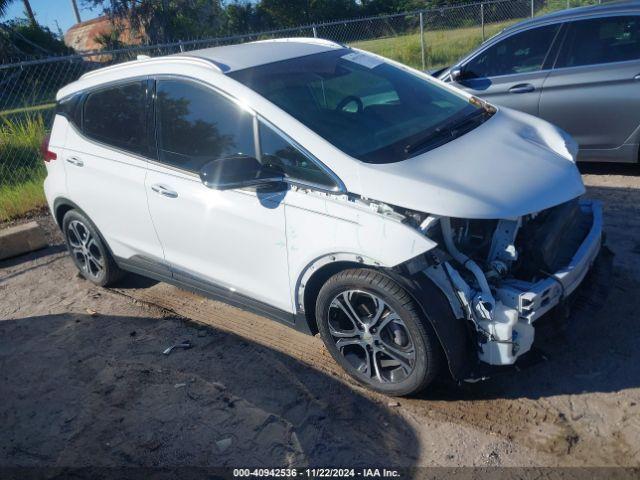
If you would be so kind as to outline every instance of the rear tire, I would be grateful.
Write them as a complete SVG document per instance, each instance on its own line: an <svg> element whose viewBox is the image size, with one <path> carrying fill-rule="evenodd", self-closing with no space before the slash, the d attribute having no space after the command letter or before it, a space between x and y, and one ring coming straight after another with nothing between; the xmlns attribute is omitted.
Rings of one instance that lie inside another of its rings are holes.
<svg viewBox="0 0 640 480"><path fill-rule="evenodd" d="M411 296L396 282L381 272L371 269L350 269L338 273L331 277L320 290L316 304L316 317L320 334L328 350L339 365L358 382L376 391L393 396L402 396L416 393L425 388L437 376L440 365L440 346L434 331Z"/></svg>
<svg viewBox="0 0 640 480"><path fill-rule="evenodd" d="M62 229L65 236L67 248L76 266L84 278L99 286L108 286L122 278L124 272L118 267L94 224L84 215L76 210L70 210L63 216Z"/></svg>

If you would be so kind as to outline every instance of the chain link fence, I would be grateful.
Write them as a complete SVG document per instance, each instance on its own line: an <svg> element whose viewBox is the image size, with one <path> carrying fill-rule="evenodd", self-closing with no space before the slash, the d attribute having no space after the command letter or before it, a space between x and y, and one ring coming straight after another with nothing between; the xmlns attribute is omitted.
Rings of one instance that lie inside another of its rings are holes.
<svg viewBox="0 0 640 480"><path fill-rule="evenodd" d="M122 50L104 51L0 65L0 221L16 216L43 204L42 181L46 172L38 149L51 123L55 105L55 94L63 86L75 80L87 71L134 59L139 55L159 56L197 49L265 39L289 37L315 37L328 39L373 52L420 69L430 69L450 65L485 40L509 25L527 18L570 7L600 2L597 0L490 0L482 3L465 4L391 15L333 22L222 38L214 38L159 45L130 47Z"/></svg>

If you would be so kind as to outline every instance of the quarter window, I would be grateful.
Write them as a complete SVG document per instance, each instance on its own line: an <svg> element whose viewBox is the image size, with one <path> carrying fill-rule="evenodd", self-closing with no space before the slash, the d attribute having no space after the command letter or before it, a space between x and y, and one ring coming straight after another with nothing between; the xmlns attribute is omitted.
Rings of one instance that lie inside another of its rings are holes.
<svg viewBox="0 0 640 480"><path fill-rule="evenodd" d="M156 89L156 103L158 134L158 155L161 162L197 173L203 165L222 156L240 154L256 157L253 132L253 116L231 101L210 89L191 82L176 80L159 80Z"/></svg>
<svg viewBox="0 0 640 480"><path fill-rule="evenodd" d="M336 183L311 160L297 148L268 126L261 122L260 125L260 136L261 158L263 164L275 167L283 171L286 177L294 181L297 180L303 183L316 185L324 187L328 189L335 189Z"/></svg>
<svg viewBox="0 0 640 480"><path fill-rule="evenodd" d="M640 59L640 16L616 16L614 17L577 21L570 23L562 51L555 68L599 64Z"/></svg>
<svg viewBox="0 0 640 480"><path fill-rule="evenodd" d="M147 116L147 81L139 81L102 89L88 94L84 104L84 112L82 122L82 131L89 137L112 146L144 155L149 155L149 150Z"/></svg>
<svg viewBox="0 0 640 480"><path fill-rule="evenodd" d="M542 67L553 40L559 28L559 25L551 25L525 31L511 36L488 48L473 59L465 66L463 72L464 78L481 78L505 75L518 74L539 71Z"/></svg>

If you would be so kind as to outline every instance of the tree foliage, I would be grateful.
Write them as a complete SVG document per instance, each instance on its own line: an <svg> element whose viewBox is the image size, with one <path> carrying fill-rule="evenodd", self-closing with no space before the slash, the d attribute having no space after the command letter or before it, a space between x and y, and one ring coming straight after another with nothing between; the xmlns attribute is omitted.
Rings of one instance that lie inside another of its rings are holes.
<svg viewBox="0 0 640 480"><path fill-rule="evenodd" d="M46 56L61 55L73 53L73 50L67 47L59 35L53 32L49 28L36 24L32 24L28 19L14 19L0 24L0 61L4 63L11 60L17 60L37 56Z"/></svg>
<svg viewBox="0 0 640 480"><path fill-rule="evenodd" d="M272 29L284 28L366 16L387 14L419 9L451 3L459 3L460 0L260 0L252 2L248 0L236 0L223 2L222 0L82 0L86 7L100 10L116 21L123 21L128 24L141 42L151 44L205 37L240 34ZM109 43L110 38L104 38L104 42Z"/></svg>

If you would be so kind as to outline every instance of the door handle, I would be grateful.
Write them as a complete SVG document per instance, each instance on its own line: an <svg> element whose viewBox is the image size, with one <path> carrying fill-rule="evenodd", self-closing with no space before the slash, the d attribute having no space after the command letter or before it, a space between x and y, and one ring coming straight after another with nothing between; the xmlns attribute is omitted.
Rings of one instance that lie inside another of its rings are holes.
<svg viewBox="0 0 640 480"><path fill-rule="evenodd" d="M178 197L178 193L161 184L155 184L151 186L151 189L155 192L163 196L170 198L176 198Z"/></svg>
<svg viewBox="0 0 640 480"><path fill-rule="evenodd" d="M634 80L640 80L640 73L634 76Z"/></svg>
<svg viewBox="0 0 640 480"><path fill-rule="evenodd" d="M70 157L66 159L67 162L73 165L78 167L82 167L84 166L84 162L80 159L76 157Z"/></svg>
<svg viewBox="0 0 640 480"><path fill-rule="evenodd" d="M512 86L509 90L510 93L526 93L531 92L535 90L534 86L528 83L523 83L525 84L520 84Z"/></svg>

